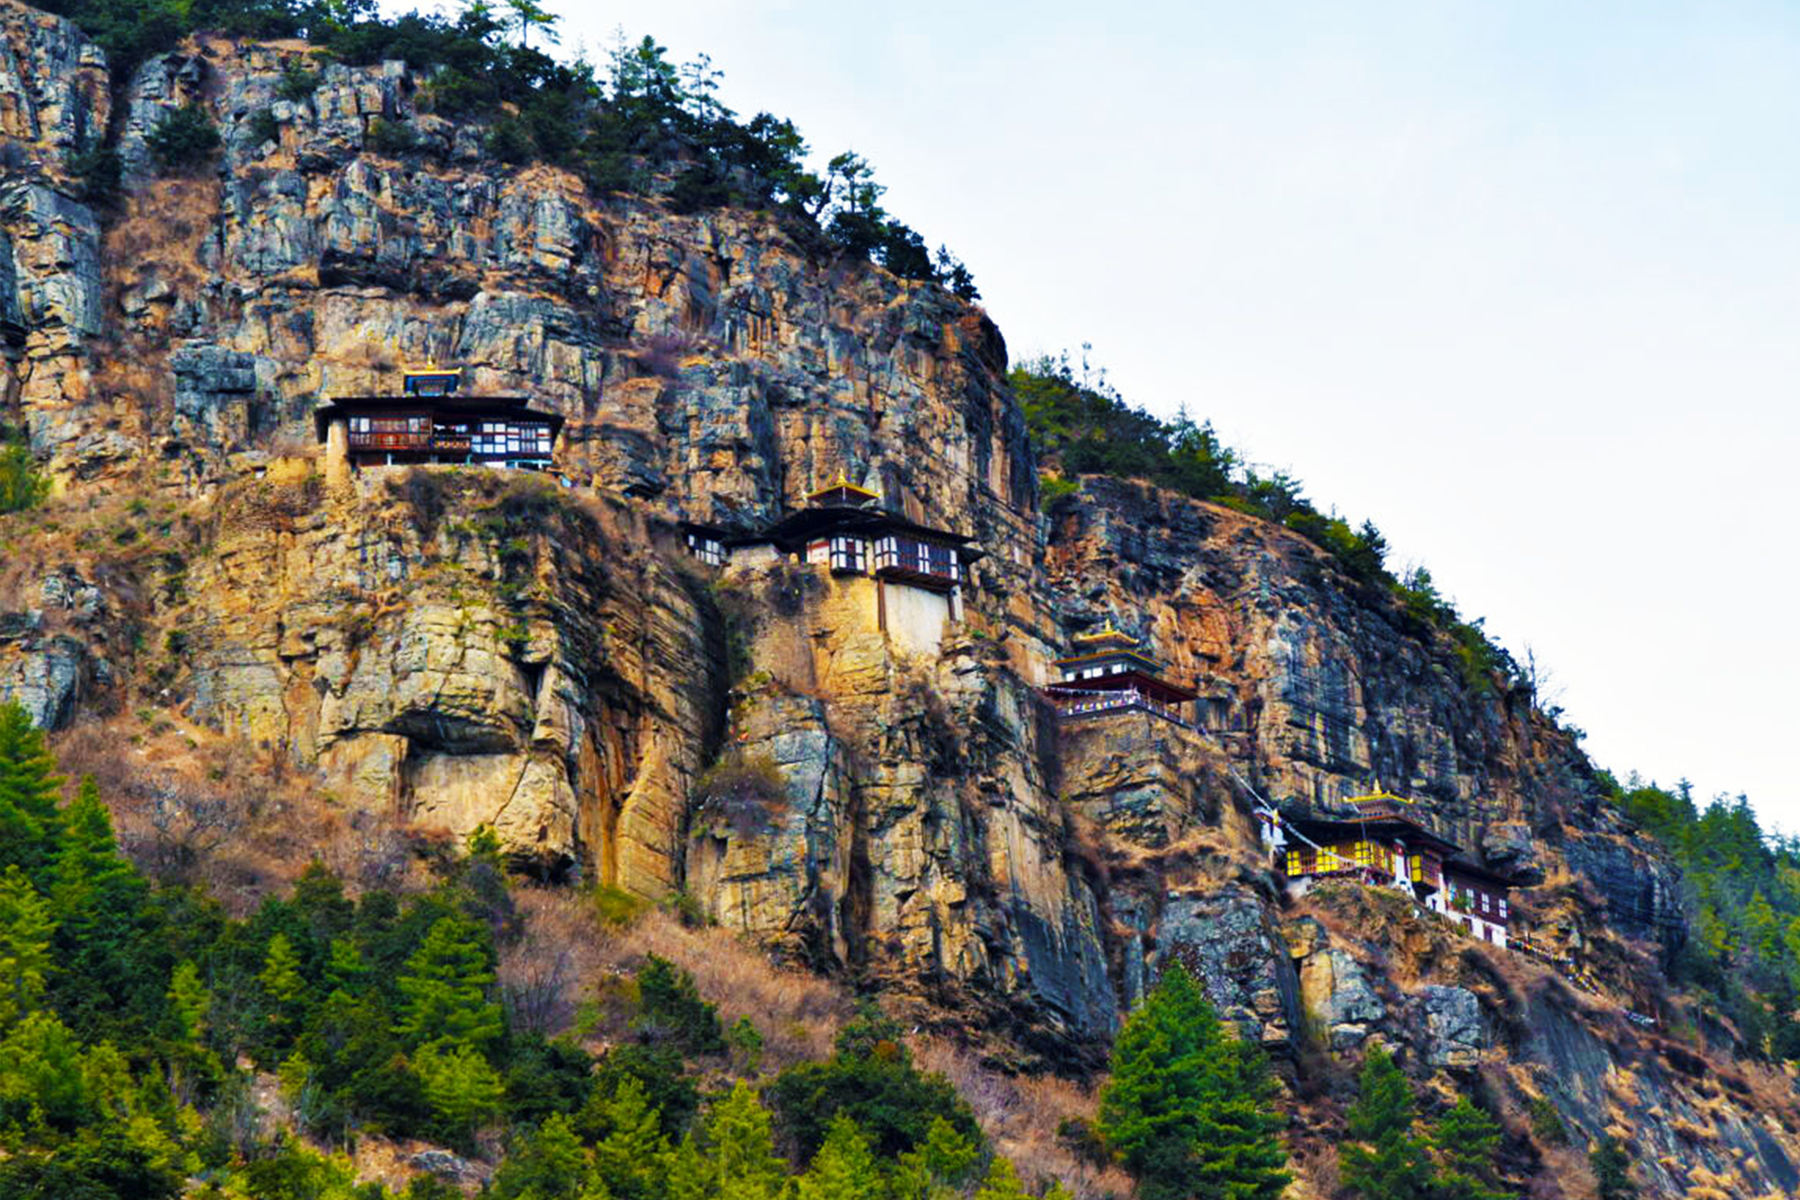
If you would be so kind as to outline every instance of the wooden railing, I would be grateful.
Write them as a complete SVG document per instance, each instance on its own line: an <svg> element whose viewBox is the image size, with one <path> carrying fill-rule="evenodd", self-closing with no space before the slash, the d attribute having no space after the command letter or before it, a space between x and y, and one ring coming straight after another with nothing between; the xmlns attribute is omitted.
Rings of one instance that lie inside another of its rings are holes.
<svg viewBox="0 0 1800 1200"><path fill-rule="evenodd" d="M1169 720L1185 728L1194 728L1193 723L1183 716L1176 707L1162 702L1136 689L1117 689L1117 690L1071 694L1053 694L1051 698L1060 716L1064 718L1078 717L1125 709L1140 709Z"/></svg>

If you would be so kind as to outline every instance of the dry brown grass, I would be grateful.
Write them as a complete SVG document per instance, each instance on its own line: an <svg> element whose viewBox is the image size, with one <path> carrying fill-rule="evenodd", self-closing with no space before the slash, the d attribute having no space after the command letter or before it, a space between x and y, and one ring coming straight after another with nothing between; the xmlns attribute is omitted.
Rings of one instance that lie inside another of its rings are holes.
<svg viewBox="0 0 1800 1200"><path fill-rule="evenodd" d="M418 838L386 821L344 808L276 748L256 747L187 722L171 711L146 709L78 725L52 739L63 773L72 780L91 774L112 811L121 849L152 877L165 882L204 885L236 916L249 912L267 895L285 893L314 858L340 875L354 892L377 886L423 886L427 880Z"/></svg>
<svg viewBox="0 0 1800 1200"><path fill-rule="evenodd" d="M1123 1196L1132 1191L1131 1178L1116 1166L1098 1167L1077 1154L1058 1132L1072 1122L1092 1122L1098 1104L1094 1092L1051 1076L1010 1076L984 1068L969 1051L940 1039L923 1039L914 1044L915 1059L923 1068L944 1074L971 1105L998 1152L1012 1159L1027 1180L1060 1180L1080 1198Z"/></svg>
<svg viewBox="0 0 1800 1200"><path fill-rule="evenodd" d="M105 250L109 261L135 265L144 279L154 275L180 288L197 289L211 278L202 268L199 245L219 213L221 194L218 179L197 174L156 180L129 193L124 214L106 233Z"/></svg>

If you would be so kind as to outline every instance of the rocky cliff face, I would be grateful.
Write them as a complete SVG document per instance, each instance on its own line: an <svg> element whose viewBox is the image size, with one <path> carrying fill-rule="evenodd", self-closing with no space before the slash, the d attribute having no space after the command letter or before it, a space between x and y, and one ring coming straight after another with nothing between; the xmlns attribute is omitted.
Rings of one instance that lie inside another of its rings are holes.
<svg viewBox="0 0 1800 1200"><path fill-rule="evenodd" d="M880 985L928 1020L975 1030L996 1060L1083 1070L1163 962L1186 961L1233 1020L1274 1052L1321 1132L1336 1118L1327 1062L1379 1037L1425 1076L1482 1080L1503 1112L1546 1097L1575 1130L1629 1132L1663 1194L1766 1195L1792 1188L1800 1116L1766 1077L1712 1062L1671 1033L1687 1019L1655 968L1682 936L1674 870L1624 830L1575 744L1498 680L1465 678L1450 647L1284 530L1218 507L1099 478L1041 517L1023 421L1004 383L1005 345L987 317L938 289L833 258L779 218L730 210L679 217L652 200L595 196L555 169L510 169L483 156L481 131L417 111L418 84L402 64L328 69L309 100L278 99L275 82L305 48L205 41L112 80L99 53L65 23L0 0L0 256L0 410L25 425L61 496L43 513L0 521L0 689L51 728L138 708L176 711L228 738L276 747L335 804L457 834L491 823L521 864L553 878L584 875L646 895L685 891L705 914L785 955ZM1359 894L1285 900L1251 815L1250 790L1284 803L1329 803L1378 782L1418 798L1442 833L1497 866L1542 882L1518 903L1549 944L1586 962L1603 994L1578 996L1548 971ZM905 515L970 533L984 551L942 648L926 653L883 635L868 582L767 558L707 568L687 556L672 522L765 523L841 471ZM391 391L399 363L431 358L464 366L470 390L525 394L568 419L562 462L574 487L463 470L370 471L328 486L318 466L311 413L326 396ZM1135 711L1059 723L1035 691L1070 636L1107 621L1128 629L1202 693L1196 729ZM155 179L143 139L164 110L187 101L205 106L225 135L216 170ZM108 129L127 163L127 194L112 213L79 201L65 156ZM374 121L407 121L419 148L395 159L367 145Z"/></svg>

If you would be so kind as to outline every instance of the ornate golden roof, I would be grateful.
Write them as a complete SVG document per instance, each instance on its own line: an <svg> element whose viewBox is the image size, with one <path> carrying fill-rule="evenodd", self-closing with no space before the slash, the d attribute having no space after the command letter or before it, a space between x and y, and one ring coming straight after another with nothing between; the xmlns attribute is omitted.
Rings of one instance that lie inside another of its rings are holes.
<svg viewBox="0 0 1800 1200"><path fill-rule="evenodd" d="M1109 618L1105 626L1097 632L1085 634L1076 634L1072 640L1076 643L1095 644L1106 642L1116 642L1131 647L1136 647L1142 644L1140 640L1116 628Z"/></svg>
<svg viewBox="0 0 1800 1200"><path fill-rule="evenodd" d="M849 482L844 471L840 468L837 478L832 482L808 494L806 498L809 502L817 500L837 491L846 491L868 499L879 499L879 494Z"/></svg>

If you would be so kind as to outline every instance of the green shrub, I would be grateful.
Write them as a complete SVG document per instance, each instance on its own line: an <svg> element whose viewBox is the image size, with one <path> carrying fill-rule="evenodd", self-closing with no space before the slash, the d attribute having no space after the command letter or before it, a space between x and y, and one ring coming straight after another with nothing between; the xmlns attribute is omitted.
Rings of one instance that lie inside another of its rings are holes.
<svg viewBox="0 0 1800 1200"><path fill-rule="evenodd" d="M1039 506L1041 511L1048 513L1055 511L1062 501L1080 491L1080 484L1078 480L1051 474L1043 474L1039 476L1040 499Z"/></svg>
<svg viewBox="0 0 1800 1200"><path fill-rule="evenodd" d="M28 445L22 435L0 425L0 513L22 511L36 506L48 493L48 484L38 473Z"/></svg>
<svg viewBox="0 0 1800 1200"><path fill-rule="evenodd" d="M507 117L495 122L486 136L484 143L487 153L505 163L520 164L532 160L534 149L529 134L523 124L515 118Z"/></svg>
<svg viewBox="0 0 1800 1200"><path fill-rule="evenodd" d="M259 146L269 141L280 142L280 126L272 110L266 108L257 111L248 118L245 126L253 144Z"/></svg>
<svg viewBox="0 0 1800 1200"><path fill-rule="evenodd" d="M163 175L193 169L208 160L220 146L221 140L217 129L203 108L197 105L188 104L167 112L146 137L146 143Z"/></svg>
<svg viewBox="0 0 1800 1200"><path fill-rule="evenodd" d="M726 1041L746 1071L754 1075L759 1068L765 1043L763 1036L749 1016L741 1016L726 1032Z"/></svg>
<svg viewBox="0 0 1800 1200"><path fill-rule="evenodd" d="M700 997L691 974L657 955L651 953L636 976L640 999L640 1013L633 1023L640 1036L653 1043L665 1042L678 1046L688 1054L713 1054L723 1052L726 1048L716 1007Z"/></svg>
<svg viewBox="0 0 1800 1200"><path fill-rule="evenodd" d="M677 176L667 198L670 209L679 214L690 214L721 207L731 203L733 196L728 185L709 164L701 164L687 169Z"/></svg>
<svg viewBox="0 0 1800 1200"><path fill-rule="evenodd" d="M779 1129L800 1162L811 1158L823 1142L833 1117L842 1112L851 1117L869 1137L872 1148L881 1156L897 1156L925 1142L935 1119L943 1118L966 1140L979 1145L983 1137L971 1109L941 1074L920 1072L904 1046L902 1026L866 1002L857 1017L842 1027L832 1060L799 1064L781 1072L767 1092Z"/></svg>
<svg viewBox="0 0 1800 1200"><path fill-rule="evenodd" d="M595 913L602 924L616 928L623 928L630 925L650 907L645 900L616 886L601 885L594 888L592 894Z"/></svg>
<svg viewBox="0 0 1800 1200"><path fill-rule="evenodd" d="M370 123L365 135L365 147L383 155L400 156L416 150L418 146L418 137L412 127L404 122L377 118Z"/></svg>
<svg viewBox="0 0 1800 1200"><path fill-rule="evenodd" d="M1564 1145L1567 1140L1567 1130L1554 1104L1545 1097L1535 1097L1528 1103L1532 1133L1536 1140L1545 1145Z"/></svg>
<svg viewBox="0 0 1800 1200"><path fill-rule="evenodd" d="M118 151L96 142L88 148L70 155L67 162L68 172L79 182L79 198L91 204L106 205L117 199L122 181L123 163Z"/></svg>
<svg viewBox="0 0 1800 1200"><path fill-rule="evenodd" d="M278 98L295 103L305 102L313 96L319 86L320 78L318 72L309 69L297 61L286 68L277 84L276 93Z"/></svg>

